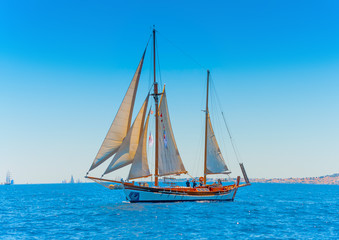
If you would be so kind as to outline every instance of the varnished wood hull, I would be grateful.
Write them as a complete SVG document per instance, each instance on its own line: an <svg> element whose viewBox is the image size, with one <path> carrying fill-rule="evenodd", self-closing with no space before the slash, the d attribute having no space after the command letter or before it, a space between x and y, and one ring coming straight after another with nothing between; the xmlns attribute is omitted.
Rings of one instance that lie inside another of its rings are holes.
<svg viewBox="0 0 339 240"><path fill-rule="evenodd" d="M212 192L210 191L203 192L193 191L186 191L174 190L176 189L171 190L168 188L141 187L132 185L124 185L124 192L126 196L126 200L132 203L143 202L171 202L194 201L232 201L235 189L227 191Z"/></svg>
<svg viewBox="0 0 339 240"><path fill-rule="evenodd" d="M239 185L240 181L240 177L237 177L237 181L236 184L227 186L213 185L209 185L201 187L192 188L188 187L182 187L178 186L174 187L154 187L142 186L134 185L134 183L124 182L105 179L92 177L86 177L104 186L109 189L116 189L101 183L102 182L110 182L114 184L118 184L122 187L126 197L126 200L132 203L143 202L172 202L195 201L233 201L237 192L238 188L245 187L251 184L245 184Z"/></svg>

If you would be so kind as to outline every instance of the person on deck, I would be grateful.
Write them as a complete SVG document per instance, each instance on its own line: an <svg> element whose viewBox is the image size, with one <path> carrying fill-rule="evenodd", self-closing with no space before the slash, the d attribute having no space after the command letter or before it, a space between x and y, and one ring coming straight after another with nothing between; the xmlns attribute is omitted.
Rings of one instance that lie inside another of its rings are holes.
<svg viewBox="0 0 339 240"><path fill-rule="evenodd" d="M186 187L190 187L190 182L187 178L186 185Z"/></svg>
<svg viewBox="0 0 339 240"><path fill-rule="evenodd" d="M199 179L199 184L202 188L203 184L203 180L201 179Z"/></svg>
<svg viewBox="0 0 339 240"><path fill-rule="evenodd" d="M222 182L221 179L218 179L218 185L222 186Z"/></svg>
<svg viewBox="0 0 339 240"><path fill-rule="evenodd" d="M194 189L197 185L196 181L194 180L193 179L192 186Z"/></svg>

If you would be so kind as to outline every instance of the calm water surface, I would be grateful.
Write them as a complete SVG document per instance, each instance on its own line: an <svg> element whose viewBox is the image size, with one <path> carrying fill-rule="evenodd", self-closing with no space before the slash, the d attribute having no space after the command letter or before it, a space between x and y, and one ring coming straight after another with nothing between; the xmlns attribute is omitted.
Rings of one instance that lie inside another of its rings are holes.
<svg viewBox="0 0 339 240"><path fill-rule="evenodd" d="M0 239L216 239L332 239L339 239L339 186L309 185L295 184L256 184L238 191L235 202L196 202L174 203L146 203L132 204L124 202L123 192L116 190L109 190L97 184L92 184L52 184L0 186Z"/></svg>

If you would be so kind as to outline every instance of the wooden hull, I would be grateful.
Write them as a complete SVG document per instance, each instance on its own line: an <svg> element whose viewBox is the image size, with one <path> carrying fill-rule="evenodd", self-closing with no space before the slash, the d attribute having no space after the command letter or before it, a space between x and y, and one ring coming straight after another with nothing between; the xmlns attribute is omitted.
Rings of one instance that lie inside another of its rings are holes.
<svg viewBox="0 0 339 240"><path fill-rule="evenodd" d="M132 203L143 202L171 202L194 201L232 201L233 199L234 192L236 188L226 191L213 192L207 191L200 192L198 191L193 191L182 189L157 188L151 187L142 187L131 185L124 185L124 192L126 196L126 200Z"/></svg>
<svg viewBox="0 0 339 240"><path fill-rule="evenodd" d="M172 202L195 201L233 201L237 192L238 188L245 187L251 184L245 184L239 185L240 181L240 177L238 175L236 184L232 185L225 186L215 185L208 185L206 186L193 188L189 187L182 187L178 186L172 187L148 187L148 185L138 186L133 183L117 181L99 178L91 177L86 177L100 184L109 189L116 189L115 187L107 186L101 182L110 182L113 184L118 184L122 187L126 197L126 200L132 203L143 202Z"/></svg>

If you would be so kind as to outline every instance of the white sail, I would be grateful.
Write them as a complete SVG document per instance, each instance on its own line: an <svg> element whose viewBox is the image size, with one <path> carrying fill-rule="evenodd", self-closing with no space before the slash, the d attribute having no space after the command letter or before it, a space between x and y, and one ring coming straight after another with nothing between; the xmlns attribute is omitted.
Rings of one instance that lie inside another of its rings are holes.
<svg viewBox="0 0 339 240"><path fill-rule="evenodd" d="M228 169L225 163L224 159L222 155L215 136L214 133L210 119L209 115L208 117L207 132L207 157L206 161L207 169L207 174L228 173L229 173Z"/></svg>
<svg viewBox="0 0 339 240"><path fill-rule="evenodd" d="M106 170L104 174L106 174L125 166L132 163L138 146L141 134L143 129L147 106L149 97L147 95L147 97L142 106L132 126L128 132L116 154L114 155L113 159L110 164Z"/></svg>
<svg viewBox="0 0 339 240"><path fill-rule="evenodd" d="M159 108L159 125L158 132L159 136L158 140L159 146L159 157L158 161L159 167L159 176L174 174L186 173L186 171L177 148L177 147L172 129L170 121L169 113L167 103L166 93L164 89Z"/></svg>
<svg viewBox="0 0 339 240"><path fill-rule="evenodd" d="M101 164L109 158L115 153L116 153L127 133L129 129L131 124L131 120L134 106L135 98L139 82L141 72L143 64L145 53L144 52L137 69L127 91L118 111L112 124L93 162L89 171L93 170L95 168Z"/></svg>
<svg viewBox="0 0 339 240"><path fill-rule="evenodd" d="M150 113L149 111L146 121L145 126L141 135L139 144L135 154L134 158L129 174L128 179L147 177L151 175L150 172L147 157L147 136L148 126Z"/></svg>

